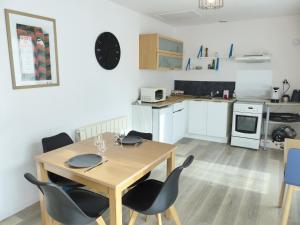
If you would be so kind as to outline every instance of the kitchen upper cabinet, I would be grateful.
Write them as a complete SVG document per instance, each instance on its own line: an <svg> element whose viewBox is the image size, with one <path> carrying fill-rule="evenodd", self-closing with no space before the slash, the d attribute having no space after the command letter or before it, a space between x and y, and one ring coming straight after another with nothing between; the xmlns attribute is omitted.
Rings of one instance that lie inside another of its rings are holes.
<svg viewBox="0 0 300 225"><path fill-rule="evenodd" d="M139 38L139 69L162 70L181 70L183 61L183 42L175 39L157 34L141 34Z"/></svg>
<svg viewBox="0 0 300 225"><path fill-rule="evenodd" d="M193 100L188 102L188 133L200 135L206 135L206 131L207 127L206 123L207 115L207 101L201 101Z"/></svg>
<svg viewBox="0 0 300 225"><path fill-rule="evenodd" d="M173 39L174 38L160 36L158 35L159 46L159 50L160 52L164 52L168 54L173 54L182 55L183 53L183 42Z"/></svg>
<svg viewBox="0 0 300 225"><path fill-rule="evenodd" d="M160 54L162 53L158 54L158 67L161 69L170 70L168 69L180 70L182 67L182 58L179 56L171 56L167 54Z"/></svg>
<svg viewBox="0 0 300 225"><path fill-rule="evenodd" d="M225 102L207 102L207 117L206 119L207 123L207 127L206 132L207 130L207 136L218 137L223 138L227 137L229 115L228 110L229 112L229 104Z"/></svg>

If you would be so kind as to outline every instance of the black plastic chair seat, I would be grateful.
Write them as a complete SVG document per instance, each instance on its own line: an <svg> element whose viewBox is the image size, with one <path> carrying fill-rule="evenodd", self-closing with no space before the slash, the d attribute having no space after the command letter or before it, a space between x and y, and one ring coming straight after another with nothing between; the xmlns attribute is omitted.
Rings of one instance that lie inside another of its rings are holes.
<svg viewBox="0 0 300 225"><path fill-rule="evenodd" d="M144 214L149 215L153 215L162 213L173 205L178 195L178 189L179 179L180 175L184 168L186 168L190 166L194 159L194 156L190 155L186 159L182 164L182 165L173 170L171 174L167 178L165 182L150 179L140 183L134 187L128 192L123 196L123 204L134 211Z"/></svg>
<svg viewBox="0 0 300 225"><path fill-rule="evenodd" d="M109 202L107 198L103 196L87 190L81 189L75 189L67 192L67 193L70 197L86 215L90 217L97 218L102 215L109 206Z"/></svg>
<svg viewBox="0 0 300 225"><path fill-rule="evenodd" d="M87 190L81 189L71 189L66 191L61 187L51 182L42 182L38 180L30 173L26 173L24 176L29 182L37 186L44 195L45 204L47 211L50 216L61 224L68 225L82 225L89 224L96 221L109 206L108 199L103 196Z"/></svg>
<svg viewBox="0 0 300 225"><path fill-rule="evenodd" d="M45 153L62 147L69 145L74 143L72 139L70 138L68 134L63 132L56 135L50 137L46 137L42 139L43 152ZM83 187L84 185L78 183L58 175L50 172L48 172L49 180L54 183L64 188L68 188Z"/></svg>
<svg viewBox="0 0 300 225"><path fill-rule="evenodd" d="M152 140L153 138L153 137L152 133L145 133L132 130L133 131L131 131L126 135L129 136L135 136L148 140Z"/></svg>
<svg viewBox="0 0 300 225"><path fill-rule="evenodd" d="M146 133L140 132L134 130L130 131L127 135L128 136L134 136L142 138L148 140L152 140L153 138L153 137L152 133ZM149 173L148 173L144 176L131 185L129 188L131 188L142 182L146 180L150 177L151 173L150 171Z"/></svg>
<svg viewBox="0 0 300 225"><path fill-rule="evenodd" d="M150 177L151 173L150 171L149 173L148 173L142 177L130 186L129 188L133 187L146 180Z"/></svg>
<svg viewBox="0 0 300 225"><path fill-rule="evenodd" d="M129 208L141 213L147 214L145 211L149 208L150 208L160 191L164 183L160 181L151 179L140 183L128 192L123 196L123 204Z"/></svg>
<svg viewBox="0 0 300 225"><path fill-rule="evenodd" d="M61 176L48 172L49 180L58 185L58 186L70 188L81 187L85 186L83 185L78 183L74 181L73 181Z"/></svg>

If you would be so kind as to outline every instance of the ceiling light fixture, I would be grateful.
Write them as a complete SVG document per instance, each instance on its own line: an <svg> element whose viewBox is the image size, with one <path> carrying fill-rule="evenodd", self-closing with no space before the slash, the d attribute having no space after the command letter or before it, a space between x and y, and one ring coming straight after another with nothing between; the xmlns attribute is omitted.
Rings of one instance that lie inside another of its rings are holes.
<svg viewBox="0 0 300 225"><path fill-rule="evenodd" d="M219 9L223 7L224 7L224 0L199 0L199 8L204 9Z"/></svg>

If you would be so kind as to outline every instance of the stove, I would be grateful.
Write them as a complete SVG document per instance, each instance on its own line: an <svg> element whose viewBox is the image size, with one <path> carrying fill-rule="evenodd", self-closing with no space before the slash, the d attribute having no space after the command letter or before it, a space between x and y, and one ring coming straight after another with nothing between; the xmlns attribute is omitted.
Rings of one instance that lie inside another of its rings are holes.
<svg viewBox="0 0 300 225"><path fill-rule="evenodd" d="M233 114L231 145L236 146L259 150L261 134L262 122L263 114L264 102L259 101L251 101L245 100L243 101L238 101L234 103Z"/></svg>

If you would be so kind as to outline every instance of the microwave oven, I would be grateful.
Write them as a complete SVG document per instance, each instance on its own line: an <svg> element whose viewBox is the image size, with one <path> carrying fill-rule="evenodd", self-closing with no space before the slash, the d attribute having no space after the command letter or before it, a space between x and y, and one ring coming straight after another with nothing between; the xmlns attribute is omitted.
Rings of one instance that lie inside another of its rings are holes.
<svg viewBox="0 0 300 225"><path fill-rule="evenodd" d="M166 100L166 89L164 88L141 88L141 101L144 102L153 103L162 101Z"/></svg>

